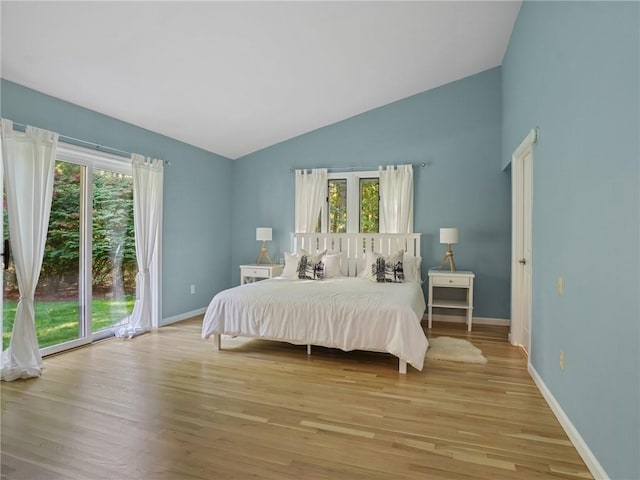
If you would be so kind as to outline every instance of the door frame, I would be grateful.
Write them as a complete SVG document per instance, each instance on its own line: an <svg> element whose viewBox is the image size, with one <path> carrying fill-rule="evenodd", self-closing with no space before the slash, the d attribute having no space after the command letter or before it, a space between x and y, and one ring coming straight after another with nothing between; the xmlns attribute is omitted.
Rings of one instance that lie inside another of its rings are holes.
<svg viewBox="0 0 640 480"><path fill-rule="evenodd" d="M524 193L522 187L524 180L525 170L523 166L523 160L528 155L533 166L533 145L538 139L538 130L533 128L512 154L511 169L512 175L512 237L511 282L511 319L509 339L513 345L522 345L530 357L531 353L532 320L531 315L532 291L532 282L529 282L529 289L525 291L521 281L520 272L521 266L519 262L523 248L522 236L518 234L524 227L525 218L523 214L524 206ZM528 304L530 322L528 339L524 339L524 320L520 312ZM529 215L529 231L532 232L532 215ZM531 204L528 208L532 209L533 195L531 191ZM531 264L532 257L525 260ZM533 177L533 168L529 169ZM532 184L532 178L527 180Z"/></svg>
<svg viewBox="0 0 640 480"><path fill-rule="evenodd" d="M97 334L93 331L92 316L92 282L91 275L92 239L91 230L93 222L93 185L92 181L94 169L103 169L128 175L132 174L131 167L129 159L104 152L96 151L59 141L56 153L56 160L84 167L81 181L80 204L80 257L79 288L80 327L81 335L75 339L49 346L40 348L40 352L43 357L88 344L101 339L113 336L113 329L108 329Z"/></svg>
<svg viewBox="0 0 640 480"><path fill-rule="evenodd" d="M47 347L40 348L41 355L46 356L100 340L114 335L114 327L98 332L93 332L91 293L92 289L90 272L92 249L92 239L90 234L85 235L86 226L92 224L92 204L93 200L92 181L94 169L103 169L132 176L131 159L101 151L97 151L59 141L57 149L56 159L85 167L84 180L85 185L81 194L81 213L83 224L81 228L81 247L85 263L82 267L79 285L81 291L80 304L84 318L82 318L84 335L80 338ZM162 313L160 298L162 267L161 262L162 234L162 220L160 221L157 241L151 267L151 289L150 293L152 309L152 329L158 328ZM160 217L162 219L162 205L160 205Z"/></svg>

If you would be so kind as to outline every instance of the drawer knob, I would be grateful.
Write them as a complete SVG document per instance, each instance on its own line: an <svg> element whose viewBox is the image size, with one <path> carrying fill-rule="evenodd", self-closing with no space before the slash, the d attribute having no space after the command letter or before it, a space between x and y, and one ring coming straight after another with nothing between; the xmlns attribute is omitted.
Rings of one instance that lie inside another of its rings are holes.
<svg viewBox="0 0 640 480"><path fill-rule="evenodd" d="M450 278L449 283L453 283L453 279L452 281Z"/></svg>

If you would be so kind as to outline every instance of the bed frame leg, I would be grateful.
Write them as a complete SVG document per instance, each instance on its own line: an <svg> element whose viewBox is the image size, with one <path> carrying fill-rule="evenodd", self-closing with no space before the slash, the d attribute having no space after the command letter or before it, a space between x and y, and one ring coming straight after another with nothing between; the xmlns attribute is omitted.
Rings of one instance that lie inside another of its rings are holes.
<svg viewBox="0 0 640 480"><path fill-rule="evenodd" d="M215 333L213 334L214 342L214 350L218 351L221 350L221 334L217 333Z"/></svg>
<svg viewBox="0 0 640 480"><path fill-rule="evenodd" d="M311 355L311 345L309 344L307 344L307 355Z"/></svg>
<svg viewBox="0 0 640 480"><path fill-rule="evenodd" d="M405 360L399 359L399 373L402 374L406 374L407 372L407 363Z"/></svg>

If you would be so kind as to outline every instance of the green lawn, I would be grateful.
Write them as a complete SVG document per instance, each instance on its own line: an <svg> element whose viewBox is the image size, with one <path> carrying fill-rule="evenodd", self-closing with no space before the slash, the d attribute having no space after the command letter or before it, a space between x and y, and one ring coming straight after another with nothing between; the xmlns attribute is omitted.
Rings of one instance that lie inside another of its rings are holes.
<svg viewBox="0 0 640 480"><path fill-rule="evenodd" d="M78 338L78 328L79 308L77 300L73 301L37 301L35 305L36 319L36 327L39 345L41 348ZM92 304L93 330L95 332L109 327L118 322L124 317L131 313L135 300L135 296L131 295L122 298L114 299L104 299L94 300ZM17 300L3 300L3 350L8 347L14 322L17 305Z"/></svg>

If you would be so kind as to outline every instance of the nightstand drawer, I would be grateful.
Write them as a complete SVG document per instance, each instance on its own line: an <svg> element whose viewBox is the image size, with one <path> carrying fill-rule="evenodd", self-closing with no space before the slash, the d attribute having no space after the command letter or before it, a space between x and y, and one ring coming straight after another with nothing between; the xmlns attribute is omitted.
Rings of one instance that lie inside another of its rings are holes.
<svg viewBox="0 0 640 480"><path fill-rule="evenodd" d="M245 276L259 278L269 278L270 276L270 272L268 268L242 268L242 274Z"/></svg>
<svg viewBox="0 0 640 480"><path fill-rule="evenodd" d="M432 276L431 279L433 286L463 287L470 287L471 278L464 276L455 276Z"/></svg>

